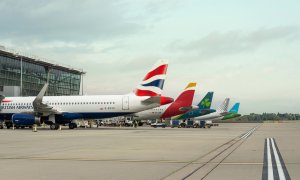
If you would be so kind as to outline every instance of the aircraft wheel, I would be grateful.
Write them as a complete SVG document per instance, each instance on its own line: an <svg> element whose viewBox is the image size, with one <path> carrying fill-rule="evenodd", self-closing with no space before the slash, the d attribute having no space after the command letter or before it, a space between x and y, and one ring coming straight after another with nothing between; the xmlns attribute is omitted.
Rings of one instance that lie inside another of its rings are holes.
<svg viewBox="0 0 300 180"><path fill-rule="evenodd" d="M72 123L69 123L69 129L74 129L76 124Z"/></svg>
<svg viewBox="0 0 300 180"><path fill-rule="evenodd" d="M57 124L51 124L50 127L51 130L57 130L59 127L59 125Z"/></svg>

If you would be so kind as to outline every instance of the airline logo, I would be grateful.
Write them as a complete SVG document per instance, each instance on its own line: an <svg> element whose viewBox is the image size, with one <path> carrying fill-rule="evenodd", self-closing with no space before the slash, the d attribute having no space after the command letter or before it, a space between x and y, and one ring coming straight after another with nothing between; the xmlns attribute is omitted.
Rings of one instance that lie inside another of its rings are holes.
<svg viewBox="0 0 300 180"><path fill-rule="evenodd" d="M158 61L160 62L156 64L145 77L142 82L137 88L135 92L136 95L139 96L160 96L162 92L164 84L166 78L166 74L168 66L167 62L162 60L163 61Z"/></svg>
<svg viewBox="0 0 300 180"><path fill-rule="evenodd" d="M197 83L189 83L185 89L185 91L190 90L195 90L196 84Z"/></svg>
<svg viewBox="0 0 300 180"><path fill-rule="evenodd" d="M8 102L12 102L12 100L5 99L3 100L2 101L2 102L7 103Z"/></svg>
<svg viewBox="0 0 300 180"><path fill-rule="evenodd" d="M205 107L210 107L211 103L209 99L207 98L200 104Z"/></svg>

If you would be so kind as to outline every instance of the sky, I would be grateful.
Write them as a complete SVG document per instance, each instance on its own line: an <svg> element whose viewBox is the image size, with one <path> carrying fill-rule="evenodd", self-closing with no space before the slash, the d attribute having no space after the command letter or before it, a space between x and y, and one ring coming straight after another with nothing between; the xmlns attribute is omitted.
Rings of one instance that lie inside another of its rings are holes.
<svg viewBox="0 0 300 180"><path fill-rule="evenodd" d="M214 91L214 108L227 97L231 98L231 105L235 102L241 102L240 110L242 114L270 112L291 113L300 113L300 58L300 1L292 0L246 0L242 1L234 0L221 1L211 0L113 0L66 0L62 1L58 0L24 0L18 1L0 0L0 45L49 59L64 65L70 65L76 68L82 69L87 73L84 77L84 94L125 94L134 90L137 85L156 61L160 59L169 59L168 73L164 88L164 95L175 97L182 91L189 82L198 82L194 102L198 103L207 91Z"/></svg>

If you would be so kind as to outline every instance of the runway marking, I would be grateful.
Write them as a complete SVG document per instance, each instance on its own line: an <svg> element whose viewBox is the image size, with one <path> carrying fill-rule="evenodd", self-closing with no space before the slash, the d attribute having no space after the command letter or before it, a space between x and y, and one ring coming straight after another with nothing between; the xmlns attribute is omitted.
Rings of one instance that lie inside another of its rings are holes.
<svg viewBox="0 0 300 180"><path fill-rule="evenodd" d="M264 162L262 175L262 179L265 180L289 180L291 179L288 172L284 162L274 138L266 138L265 141L264 158Z"/></svg>
<svg viewBox="0 0 300 180"><path fill-rule="evenodd" d="M203 179L204 179L221 164L223 163L225 159L229 157L234 151L242 145L245 141L257 128L261 126L261 124L253 128L238 136L219 146L205 154L193 160L182 167L172 172L166 176L161 178L162 179L181 179L183 180L188 179L193 176L197 176L194 178ZM198 167L194 168L192 170L188 169L197 163L196 162L203 158L207 158L206 157L210 158ZM212 161L217 160L217 163Z"/></svg>
<svg viewBox="0 0 300 180"><path fill-rule="evenodd" d="M243 135L242 134L241 139L245 139L249 137L258 127L259 126L257 126L253 128L247 132Z"/></svg>

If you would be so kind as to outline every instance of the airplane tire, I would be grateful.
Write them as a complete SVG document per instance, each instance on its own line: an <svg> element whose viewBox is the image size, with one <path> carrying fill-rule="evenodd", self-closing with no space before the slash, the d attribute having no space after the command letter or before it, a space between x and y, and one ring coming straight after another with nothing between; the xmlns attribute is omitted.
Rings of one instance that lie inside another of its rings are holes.
<svg viewBox="0 0 300 180"><path fill-rule="evenodd" d="M69 123L69 129L74 129L76 124L72 123Z"/></svg>
<svg viewBox="0 0 300 180"><path fill-rule="evenodd" d="M3 125L0 125L0 129L3 129Z"/></svg>
<svg viewBox="0 0 300 180"><path fill-rule="evenodd" d="M57 130L59 127L59 125L57 124L51 124L50 127L51 130Z"/></svg>

